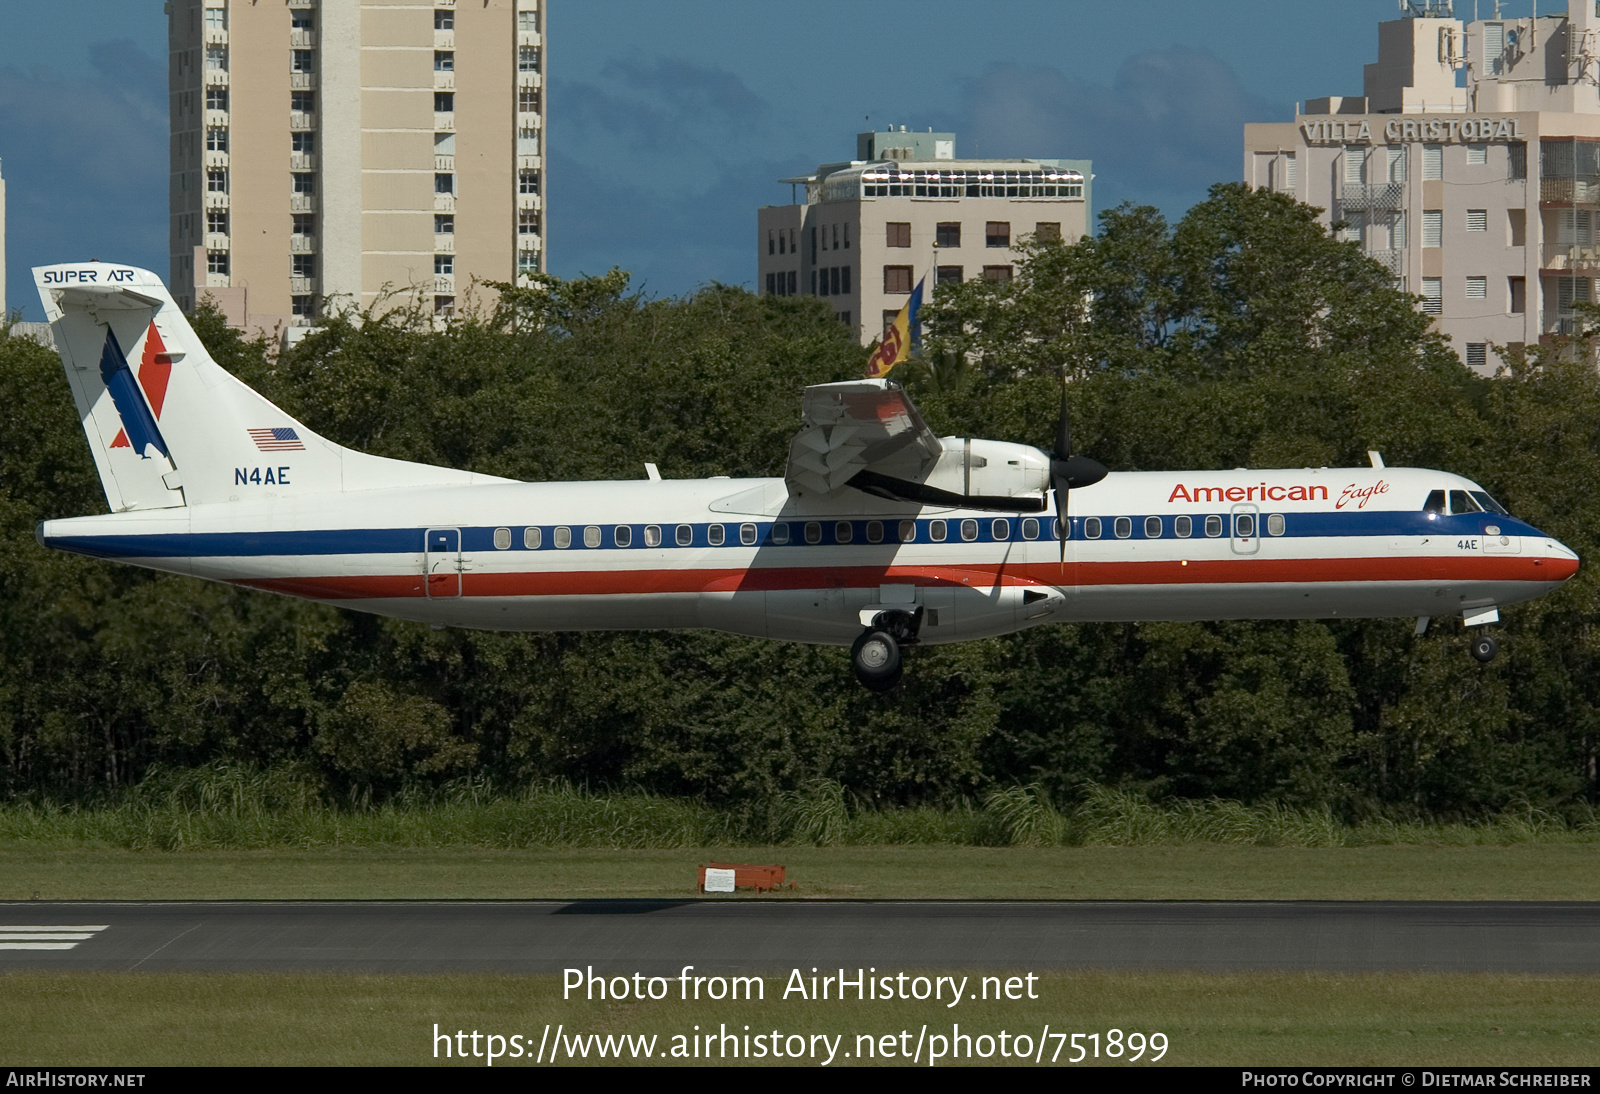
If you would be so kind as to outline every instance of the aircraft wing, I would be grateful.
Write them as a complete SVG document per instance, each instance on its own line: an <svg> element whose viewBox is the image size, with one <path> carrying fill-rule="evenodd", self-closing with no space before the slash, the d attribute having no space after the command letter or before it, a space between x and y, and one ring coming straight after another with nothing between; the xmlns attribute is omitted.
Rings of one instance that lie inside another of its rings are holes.
<svg viewBox="0 0 1600 1094"><path fill-rule="evenodd" d="M915 482L924 479L938 461L944 447L929 429L902 388L886 380L872 379L811 386L805 389L802 408L803 427L791 443L784 477L792 490L826 495L838 491L863 471L893 479Z"/></svg>

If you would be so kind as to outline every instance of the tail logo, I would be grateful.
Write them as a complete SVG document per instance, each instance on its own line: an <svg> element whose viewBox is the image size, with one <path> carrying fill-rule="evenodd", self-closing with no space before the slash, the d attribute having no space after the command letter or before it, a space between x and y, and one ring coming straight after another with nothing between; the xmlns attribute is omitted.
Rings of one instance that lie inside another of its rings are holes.
<svg viewBox="0 0 1600 1094"><path fill-rule="evenodd" d="M171 460L170 453L157 423L171 374L171 360L152 321L147 332L139 377L135 377L113 332L108 328L100 364L101 376L117 410L123 427L111 444L111 448L130 447L142 458L150 458L150 447Z"/></svg>

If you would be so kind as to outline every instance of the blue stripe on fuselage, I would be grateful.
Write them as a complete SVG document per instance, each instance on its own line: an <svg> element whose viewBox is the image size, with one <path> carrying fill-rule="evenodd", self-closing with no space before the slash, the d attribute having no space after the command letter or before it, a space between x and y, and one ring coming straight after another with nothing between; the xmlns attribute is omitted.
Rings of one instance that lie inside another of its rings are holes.
<svg viewBox="0 0 1600 1094"><path fill-rule="evenodd" d="M108 559L410 554L423 552L423 527L377 529L339 529L270 532L174 533L50 536L46 541L51 548ZM837 534L838 524L850 524L850 544L869 547L868 524L881 522L883 542L894 546L898 519L861 520L783 521L789 529L788 543L778 544L773 537L774 522L691 522L690 543L679 545L676 540L677 524L660 523L661 543L646 547L645 524L629 524L631 543L624 549L616 544L616 524L599 525L602 535L597 549L584 546L584 524L570 525L571 547L555 547L554 525L513 526L510 548L494 547L495 526L461 528L463 552L527 551L523 538L524 527L540 528L538 551L705 549L709 548L838 546L845 542ZM1288 513L1283 536L1258 535L1268 543L1279 539L1402 536L1482 536L1485 524L1496 523L1507 536L1538 536L1543 534L1516 518L1484 513L1432 517L1422 512L1381 511L1368 513ZM1040 540L1054 540L1050 518L918 518L915 544L942 542L946 544L1024 542L1022 520L1037 519ZM1157 538L1185 542L1227 537L1229 514L1223 513L1223 536L1209 538L1202 533L1205 514L1191 514L1195 534L1185 539L1174 536L1173 516L1164 516L1162 537L1146 537L1143 515L1131 515L1132 535L1115 537L1113 516L1102 516L1103 533L1096 541L1083 539L1083 517L1072 517L1072 538L1082 542L1138 541ZM740 528L753 523L758 531L756 544L741 543ZM977 521L977 538L964 541L960 527L965 519ZM934 541L929 526L939 520L946 525L945 539ZM711 544L708 530L715 525L725 528L723 543ZM813 545L806 540L807 524L819 525L819 541ZM1006 535L994 536L995 521L1006 521Z"/></svg>

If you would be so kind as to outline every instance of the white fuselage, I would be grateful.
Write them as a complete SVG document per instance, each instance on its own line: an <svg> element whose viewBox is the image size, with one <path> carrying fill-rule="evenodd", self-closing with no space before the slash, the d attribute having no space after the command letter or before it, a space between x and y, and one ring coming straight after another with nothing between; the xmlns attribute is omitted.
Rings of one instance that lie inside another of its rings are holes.
<svg viewBox="0 0 1600 1094"><path fill-rule="evenodd" d="M938 643L1002 634L1044 622L1441 616L1503 606L1544 593L1577 572L1574 553L1516 518L1489 512L1425 513L1429 493L1480 489L1458 475L1418 469L1362 468L1117 474L1071 494L1065 556L1050 512L1009 514L888 502L864 494L820 507L791 497L782 479L517 483L366 490L210 504L45 522L38 535L50 547L318 600L362 611L450 626L505 630L710 629L782 640L848 645L878 611L922 609L920 641Z"/></svg>

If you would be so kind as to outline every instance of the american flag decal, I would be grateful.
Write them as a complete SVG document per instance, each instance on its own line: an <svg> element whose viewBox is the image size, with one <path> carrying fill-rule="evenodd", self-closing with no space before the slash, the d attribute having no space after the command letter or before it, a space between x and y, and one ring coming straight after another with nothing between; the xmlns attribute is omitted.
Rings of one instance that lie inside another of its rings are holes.
<svg viewBox="0 0 1600 1094"><path fill-rule="evenodd" d="M296 429L285 427L257 428L247 430L258 449L265 452L284 451L302 451L306 448L299 438Z"/></svg>

